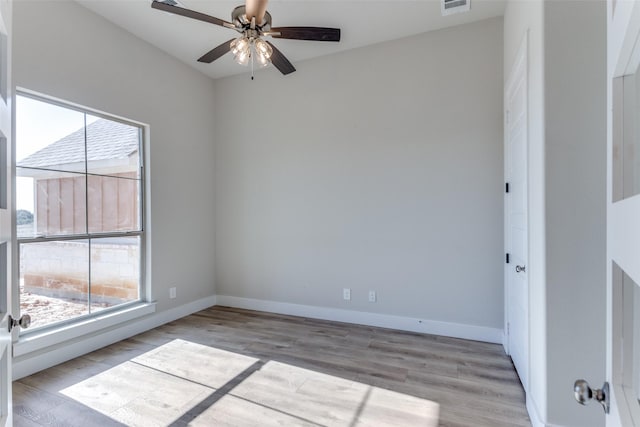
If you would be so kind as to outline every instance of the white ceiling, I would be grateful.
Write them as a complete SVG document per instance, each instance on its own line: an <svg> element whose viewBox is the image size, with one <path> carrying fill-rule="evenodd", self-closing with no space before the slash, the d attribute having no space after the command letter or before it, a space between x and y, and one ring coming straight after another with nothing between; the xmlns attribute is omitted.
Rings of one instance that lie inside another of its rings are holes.
<svg viewBox="0 0 640 427"><path fill-rule="evenodd" d="M442 17L440 10L440 2L436 0L396 0L392 1L362 0L343 1L335 0L271 0L268 7L273 19L272 26L317 26L341 28L341 39L339 43L273 39L273 43L294 65L303 60L434 30L503 15L506 0L471 0L471 11ZM151 8L151 0L76 0L82 5L212 78L217 78L247 72L247 68L236 64L230 53L210 64L197 63L197 59L214 47L238 35L236 31L157 10ZM185 7L229 21L232 9L236 6L242 4L243 0L226 1L218 0L179 0Z"/></svg>

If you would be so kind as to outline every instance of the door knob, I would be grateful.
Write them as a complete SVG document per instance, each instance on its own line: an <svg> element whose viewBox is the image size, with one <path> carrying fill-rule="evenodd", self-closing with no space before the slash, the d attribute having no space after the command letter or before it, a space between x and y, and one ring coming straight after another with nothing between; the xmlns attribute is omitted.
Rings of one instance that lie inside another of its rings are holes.
<svg viewBox="0 0 640 427"><path fill-rule="evenodd" d="M592 389L586 380L581 379L574 382L574 396L577 402L583 405L585 405L595 398L596 401L600 402L604 409L605 413L609 414L609 385L606 381L601 389Z"/></svg>
<svg viewBox="0 0 640 427"><path fill-rule="evenodd" d="M523 266L517 265L516 268L515 267L517 273L521 272L525 272L526 270L526 266Z"/></svg>
<svg viewBox="0 0 640 427"><path fill-rule="evenodd" d="M14 327L19 326L25 329L29 327L31 323L31 319L30 315L26 314L24 314L18 319L13 318L10 314L9 316L8 323L8 330L11 331Z"/></svg>

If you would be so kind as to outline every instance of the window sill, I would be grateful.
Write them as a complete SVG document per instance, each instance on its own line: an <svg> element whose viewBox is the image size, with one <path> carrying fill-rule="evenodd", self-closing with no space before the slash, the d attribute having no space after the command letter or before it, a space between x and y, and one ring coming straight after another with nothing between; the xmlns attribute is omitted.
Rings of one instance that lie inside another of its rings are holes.
<svg viewBox="0 0 640 427"><path fill-rule="evenodd" d="M60 344L87 335L93 334L155 312L156 308L156 303L140 303L121 310L99 315L76 323L34 333L20 336L18 341L13 344L13 356L17 357Z"/></svg>

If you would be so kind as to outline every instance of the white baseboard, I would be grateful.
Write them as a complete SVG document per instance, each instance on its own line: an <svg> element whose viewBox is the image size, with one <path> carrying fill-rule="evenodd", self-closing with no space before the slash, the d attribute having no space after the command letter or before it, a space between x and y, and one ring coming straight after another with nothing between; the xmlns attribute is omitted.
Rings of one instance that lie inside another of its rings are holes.
<svg viewBox="0 0 640 427"><path fill-rule="evenodd" d="M146 316L91 336L83 337L66 342L59 343L55 346L14 358L12 378L16 380L42 370L56 365L125 339L207 308L216 305L216 295L204 298L164 311Z"/></svg>
<svg viewBox="0 0 640 427"><path fill-rule="evenodd" d="M340 309L279 302L221 295L217 295L217 305L305 317L317 319L327 320L408 331L446 336L500 344L503 342L503 333L502 329L470 325L422 319L391 315Z"/></svg>
<svg viewBox="0 0 640 427"><path fill-rule="evenodd" d="M526 395L526 406L527 410L532 426L533 427L553 427L549 426L542 421L538 413L535 403L528 393Z"/></svg>
<svg viewBox="0 0 640 427"><path fill-rule="evenodd" d="M12 378L16 380L106 346L215 305L220 305L297 316L372 326L475 340L500 344L503 340L503 333L501 329L391 315L288 303L219 295L208 297L158 313L151 314L98 333L59 343L54 346L14 357Z"/></svg>

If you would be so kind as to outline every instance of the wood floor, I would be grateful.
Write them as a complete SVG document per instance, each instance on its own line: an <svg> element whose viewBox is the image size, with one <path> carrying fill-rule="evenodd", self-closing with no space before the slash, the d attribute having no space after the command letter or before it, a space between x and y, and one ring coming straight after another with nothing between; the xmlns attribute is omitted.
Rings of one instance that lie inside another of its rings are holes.
<svg viewBox="0 0 640 427"><path fill-rule="evenodd" d="M19 426L272 426L530 426L524 402L524 393L510 361L499 345L442 337L221 307L214 307L14 382L14 425Z"/></svg>

